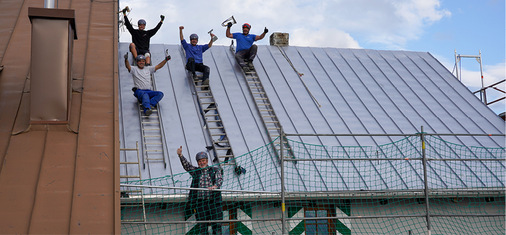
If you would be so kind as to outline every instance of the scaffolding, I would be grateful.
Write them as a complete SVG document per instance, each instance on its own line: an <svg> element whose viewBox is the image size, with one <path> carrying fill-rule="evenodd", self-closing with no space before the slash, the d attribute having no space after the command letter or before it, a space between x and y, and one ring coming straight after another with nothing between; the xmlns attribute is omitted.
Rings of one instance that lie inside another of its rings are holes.
<svg viewBox="0 0 506 235"><path fill-rule="evenodd" d="M504 79L491 85L487 86L484 85L484 81L483 68L482 61L481 50L479 51L479 55L465 55L457 54L457 52L455 49L455 62L454 71L456 76L459 81L462 81L462 68L461 64L463 58L473 58L479 63L480 69L481 85L481 89L473 92L473 94L480 93L480 99L486 106L493 104L506 98L505 96L506 92L502 89L497 86L502 85L506 80ZM489 102L487 98L487 90L489 90L492 89L501 93L502 93L502 97L500 97Z"/></svg>
<svg viewBox="0 0 506 235"><path fill-rule="evenodd" d="M504 180L506 149L475 147L454 144L443 140L441 136L497 136L504 137L504 134L449 134L425 133L422 126L421 132L412 134L282 134L279 138L285 138L295 152L295 158L283 157L283 145L279 146L281 158L280 167L280 181L272 181L276 190L265 191L245 190L234 190L235 185L225 185L219 191L223 192L224 211L228 211L227 216L219 221L184 221L171 216L181 214L188 191L205 189L188 188L189 181L183 179L187 173L172 177L177 179L154 179L149 186L139 182L120 185L124 187L151 188L154 194L145 196L149 205L147 222L122 222L122 234L138 233L148 224L148 232L154 234L192 234L196 232L180 225L218 222L232 234L298 234L315 232L319 226L332 234L436 234L460 234L464 233L499 234L504 231L505 203ZM321 146L293 141L288 138L303 136L335 136L348 137L367 136L396 136L405 138L394 142L379 146ZM306 189L293 173L294 166L308 172L315 163L327 177L326 186L320 185L310 177L303 181L313 186ZM394 164L396 169L405 172L402 178L388 177L381 181L368 164L385 167L380 171L389 172L389 164ZM277 150L268 145L241 156L252 155L261 159L268 157ZM141 198L122 198L122 203L132 203ZM124 215L141 213L141 209L128 212ZM416 186L402 187L405 182ZM327 210L326 214L313 214ZM334 164L340 165L337 173ZM362 179L367 187L360 186ZM295 161L299 164L284 164ZM181 182L174 185L168 182ZM358 177L356 173L367 178Z"/></svg>

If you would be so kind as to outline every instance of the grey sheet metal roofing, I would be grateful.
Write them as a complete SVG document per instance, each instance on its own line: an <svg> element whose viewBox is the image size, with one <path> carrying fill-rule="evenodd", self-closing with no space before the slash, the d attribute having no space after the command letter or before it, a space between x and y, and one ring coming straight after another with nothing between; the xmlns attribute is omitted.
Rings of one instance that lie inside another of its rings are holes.
<svg viewBox="0 0 506 235"><path fill-rule="evenodd" d="M298 47L259 46L254 65L285 132L293 134L412 134L420 132L421 125L426 133L486 134L504 134L505 122L482 103L440 63L430 53L424 52ZM184 172L176 153L178 147L183 145L183 152L193 163L194 154L205 149L205 134L198 109L193 97L184 67L185 62L179 45L165 45L157 44L151 46L154 65L162 60L166 48L173 57L165 67L155 73L156 87L166 94L161 103L168 153L168 165L165 170L162 164L150 163L143 172L143 179L172 175ZM204 54L204 63L211 68L210 84L234 152L238 156L268 144L267 137L243 76L228 46L214 46ZM120 90L120 139L122 147L134 147L136 141L140 141L140 130L135 98L130 90L134 83L121 60L119 64ZM307 136L290 138L306 143L331 146L375 146L390 143L403 137L367 136L352 137ZM505 136L443 136L444 140L460 145L483 147L505 147ZM503 163L496 169L486 168L489 172L475 177L498 176L484 187L505 187L501 176L505 172ZM279 185L268 185L268 179L256 177L256 186L239 182L241 189L270 190L279 190ZM325 183L314 183L319 190L381 189L361 184L341 186L337 188L324 188ZM310 183L318 170L298 171L299 178ZM120 43L119 50L120 59L128 50L128 43ZM401 189L422 187L419 182L396 186ZM303 79L308 91L290 64L303 74ZM456 186L443 182L433 182L437 185ZM225 167L225 175L232 174L232 169ZM321 104L321 108L312 100L311 94ZM241 180L236 177L226 177L226 180ZM272 172L272 176L279 176L279 172ZM394 170L392 166L382 171ZM443 176L435 181L445 181ZM120 158L129 157L123 153ZM463 182L464 187L471 186Z"/></svg>

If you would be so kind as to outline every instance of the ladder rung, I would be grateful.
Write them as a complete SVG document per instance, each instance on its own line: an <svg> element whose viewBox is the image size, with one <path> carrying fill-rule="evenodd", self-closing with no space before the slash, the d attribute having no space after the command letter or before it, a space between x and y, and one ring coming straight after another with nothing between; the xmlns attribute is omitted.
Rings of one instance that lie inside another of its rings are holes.
<svg viewBox="0 0 506 235"><path fill-rule="evenodd" d="M159 122L145 122L143 121L140 123L145 124L159 124Z"/></svg>
<svg viewBox="0 0 506 235"><path fill-rule="evenodd" d="M146 135L142 137L147 138L162 137L160 135Z"/></svg>
<svg viewBox="0 0 506 235"><path fill-rule="evenodd" d="M120 162L120 164L139 164L139 162Z"/></svg>
<svg viewBox="0 0 506 235"><path fill-rule="evenodd" d="M252 94L265 94L265 92L252 92Z"/></svg>
<svg viewBox="0 0 506 235"><path fill-rule="evenodd" d="M219 147L221 148L216 148L216 150L228 150L232 148L230 147Z"/></svg>
<svg viewBox="0 0 506 235"><path fill-rule="evenodd" d="M258 111L262 112L270 112L274 110L272 109L265 109L261 110Z"/></svg>
<svg viewBox="0 0 506 235"><path fill-rule="evenodd" d="M234 157L234 155L222 155L219 157L230 157L228 158L233 157Z"/></svg>
<svg viewBox="0 0 506 235"><path fill-rule="evenodd" d="M147 158L145 159L151 161L156 160L165 160L162 158Z"/></svg>

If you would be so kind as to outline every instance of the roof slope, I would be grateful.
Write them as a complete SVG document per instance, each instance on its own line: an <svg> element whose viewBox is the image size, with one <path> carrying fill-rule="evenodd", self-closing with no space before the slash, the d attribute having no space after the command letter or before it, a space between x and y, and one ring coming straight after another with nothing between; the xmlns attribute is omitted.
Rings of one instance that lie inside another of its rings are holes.
<svg viewBox="0 0 506 235"><path fill-rule="evenodd" d="M420 132L422 125L426 133L484 134L504 134L505 123L479 100L428 52L384 51L359 49L259 46L254 65L285 132L292 134L414 134ZM151 45L154 63L161 61L166 49L172 56L172 60L162 69L155 73L156 88L166 94L160 104L165 131L169 165L166 170L160 163L150 162L143 172L143 179L177 174L184 172L175 153L178 146L183 146L184 152L192 160L195 153L205 149L206 137L196 102L191 91L191 84L184 69L185 60L180 45ZM269 143L245 80L228 46L214 46L204 54L204 63L211 68L210 85L234 152L238 157ZM140 138L139 119L131 89L133 82L121 61L119 67L121 96L120 117L120 135L122 139L121 147L133 147ZM247 155L238 159L240 165L250 165L248 182L259 182L252 186L239 177L233 177L232 170L225 166L225 171L231 175L226 180L234 181L237 188L253 190L273 190L280 186L257 173L262 172L270 165L271 172L265 175L280 175L275 169L277 162L272 159L258 159ZM391 143L404 137L377 136L373 137L361 136L352 137L310 136L295 137L290 139L310 144L332 146L375 146ZM444 136L443 140L460 145L483 147L505 147L504 136ZM318 167L294 171L299 179L309 182L316 177L322 180L311 185L318 188L325 184L325 173L318 174ZM384 172L395 171L394 165L380 170L373 163L370 169L376 169L375 174L380 175ZM494 182L485 186L505 186L501 178L496 176ZM420 188L418 181L397 187L404 188ZM119 54L123 55L128 49L128 43L120 43ZM367 186L358 184L337 189L362 189ZM498 169L486 170L493 175L504 172L504 165ZM293 68L304 74L301 81ZM451 170L452 166L444 164L443 171ZM441 177L434 182L440 184L445 178ZM465 181L458 187L467 187ZM122 154L121 158L129 158L127 154ZM321 107L311 98L312 94ZM394 177L403 178L400 173Z"/></svg>
<svg viewBox="0 0 506 235"><path fill-rule="evenodd" d="M28 15L28 7L43 7L43 1L25 0L23 1L0 1L0 61L4 68L0 73L0 147L0 232L8 234L82 234L86 233L111 234L120 232L119 199L119 188L115 179L119 179L119 173L116 169L116 150L117 116L115 110L117 83L117 43L117 20L115 16L117 9L117 1L58 0L59 9L75 9L75 19L78 38L74 43L72 63L73 88L70 121L70 125L33 125L29 128L30 90L31 25ZM100 51L100 60L96 56L96 51Z"/></svg>

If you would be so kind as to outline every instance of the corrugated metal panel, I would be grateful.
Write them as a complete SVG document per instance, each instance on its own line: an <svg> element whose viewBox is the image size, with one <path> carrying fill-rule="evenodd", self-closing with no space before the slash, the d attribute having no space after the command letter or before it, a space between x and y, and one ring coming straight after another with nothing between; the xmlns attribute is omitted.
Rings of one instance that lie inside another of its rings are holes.
<svg viewBox="0 0 506 235"><path fill-rule="evenodd" d="M470 134L493 133L504 133L504 122L466 89L454 76L427 52L419 52L324 48L259 46L257 58L254 65L285 132L295 134L413 134L419 132L422 125L426 132ZM228 47L214 45L204 56L204 63L211 68L210 83L232 146L236 155L241 155L267 144L267 137L244 79ZM422 175L418 174L417 180L409 182L403 180L407 175L417 174L422 165L408 161L406 167L400 168L390 163L348 163L341 161L332 165L339 178L328 177L315 163L310 168L300 169L295 165L288 170L287 174L296 174L300 180L297 190L409 189L422 187ZM169 79L159 79L163 72L157 72L157 85L167 95L162 102L168 143L171 156L179 145L186 146L187 156L201 150L205 144L205 138L184 68L184 58L179 45L173 46L165 45L173 59L168 63ZM477 166L466 163L454 164L443 163L438 166L439 173L430 183L439 187L477 187L503 184L498 176L492 174L490 170L503 172L505 168L493 169L485 163ZM273 186L266 182L266 175L280 176L279 165L273 155L271 163L257 162L253 155L239 159L254 162L255 168L250 170L247 174L255 174L258 184L247 184L230 171L227 180L238 180L242 189L255 190L279 190L279 185ZM402 137L308 137L292 138L292 139L317 145L338 146L375 146L397 141ZM444 136L445 141L470 146L504 147L504 137L460 137ZM149 176L154 177L184 172L178 160L170 159L172 171L157 168L150 171ZM450 185L444 178L455 177L452 167L463 167L471 171L470 178L461 178L459 185ZM138 116L122 117L129 126L124 130L127 141L132 142L138 134L133 126ZM130 90L122 85L123 94L130 99L130 103L122 102L125 113L133 112L131 102L135 102ZM157 58L159 45L152 45L154 61L161 59L162 54ZM124 66L120 64L120 76L123 81L132 79L123 74ZM358 167L366 167L372 170L367 174L359 173ZM300 72L305 73L301 81L290 63ZM124 54L128 46L122 43L120 54ZM304 84L322 107L316 105ZM370 185L370 179L380 179L374 185ZM490 182L483 182L482 178L495 179ZM306 157L315 157L306 151ZM164 88L166 83L173 88ZM339 169L352 169L345 172Z"/></svg>

